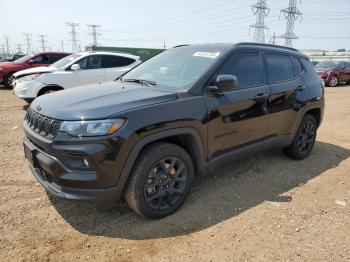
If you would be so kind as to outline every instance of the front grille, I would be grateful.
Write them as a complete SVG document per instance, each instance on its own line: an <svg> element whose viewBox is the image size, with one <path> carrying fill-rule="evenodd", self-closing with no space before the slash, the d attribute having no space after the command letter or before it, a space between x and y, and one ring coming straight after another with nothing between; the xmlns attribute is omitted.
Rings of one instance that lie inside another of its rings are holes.
<svg viewBox="0 0 350 262"><path fill-rule="evenodd" d="M29 107L25 118L26 122L31 129L43 136L49 137L50 138L54 137L58 132L60 128L61 123L62 122L42 115L36 112L30 108Z"/></svg>

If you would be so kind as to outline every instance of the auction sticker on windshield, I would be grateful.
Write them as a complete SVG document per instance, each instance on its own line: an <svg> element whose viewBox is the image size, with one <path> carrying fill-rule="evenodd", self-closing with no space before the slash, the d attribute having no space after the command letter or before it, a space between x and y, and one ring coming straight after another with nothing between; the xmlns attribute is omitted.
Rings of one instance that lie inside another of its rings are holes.
<svg viewBox="0 0 350 262"><path fill-rule="evenodd" d="M214 59L218 57L220 54L220 52L196 52L192 55L194 56L201 57L211 58Z"/></svg>

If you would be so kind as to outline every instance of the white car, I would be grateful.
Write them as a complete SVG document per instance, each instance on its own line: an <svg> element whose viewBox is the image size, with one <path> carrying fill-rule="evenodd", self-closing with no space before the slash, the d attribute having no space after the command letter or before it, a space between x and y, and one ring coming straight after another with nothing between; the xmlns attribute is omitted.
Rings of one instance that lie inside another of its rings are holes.
<svg viewBox="0 0 350 262"><path fill-rule="evenodd" d="M80 86L114 80L119 76L142 62L138 56L122 53L98 52L82 52L70 55L54 63L48 67L39 67L20 71L14 74L15 80L13 84L14 88L13 92L17 97L30 102L38 96L60 90Z"/></svg>

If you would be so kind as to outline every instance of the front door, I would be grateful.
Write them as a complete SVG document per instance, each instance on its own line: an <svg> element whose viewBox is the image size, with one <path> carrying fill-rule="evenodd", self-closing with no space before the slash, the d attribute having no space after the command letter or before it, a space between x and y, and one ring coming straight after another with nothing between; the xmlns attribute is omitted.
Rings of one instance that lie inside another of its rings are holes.
<svg viewBox="0 0 350 262"><path fill-rule="evenodd" d="M236 75L238 82L237 86L231 91L216 95L206 95L206 100L209 112L208 115L208 158L214 158L222 154L237 149L248 148L255 149L263 149L263 142L266 132L268 118L266 105L268 89L263 83L262 68L261 58L259 52L241 52L232 55L222 66L218 71L213 78L214 79L220 74Z"/></svg>

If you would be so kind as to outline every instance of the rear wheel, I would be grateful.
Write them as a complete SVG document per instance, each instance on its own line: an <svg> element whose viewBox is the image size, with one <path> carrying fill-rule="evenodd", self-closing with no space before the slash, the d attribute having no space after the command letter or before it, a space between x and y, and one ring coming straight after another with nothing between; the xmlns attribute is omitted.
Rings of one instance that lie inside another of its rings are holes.
<svg viewBox="0 0 350 262"><path fill-rule="evenodd" d="M332 87L333 87L337 86L339 82L338 83L338 78L336 76L332 76L329 82L329 86Z"/></svg>
<svg viewBox="0 0 350 262"><path fill-rule="evenodd" d="M191 158L184 149L174 144L163 142L159 142L149 146L142 151L133 169L130 180L125 193L124 197L129 206L137 213L145 217L152 218L162 218L176 211L183 203L187 197L190 189L194 174L193 164Z"/></svg>
<svg viewBox="0 0 350 262"><path fill-rule="evenodd" d="M284 152L290 157L298 160L306 158L312 150L315 143L317 131L317 123L314 117L310 114L306 114L303 119L293 140L292 144L285 148L284 147Z"/></svg>

